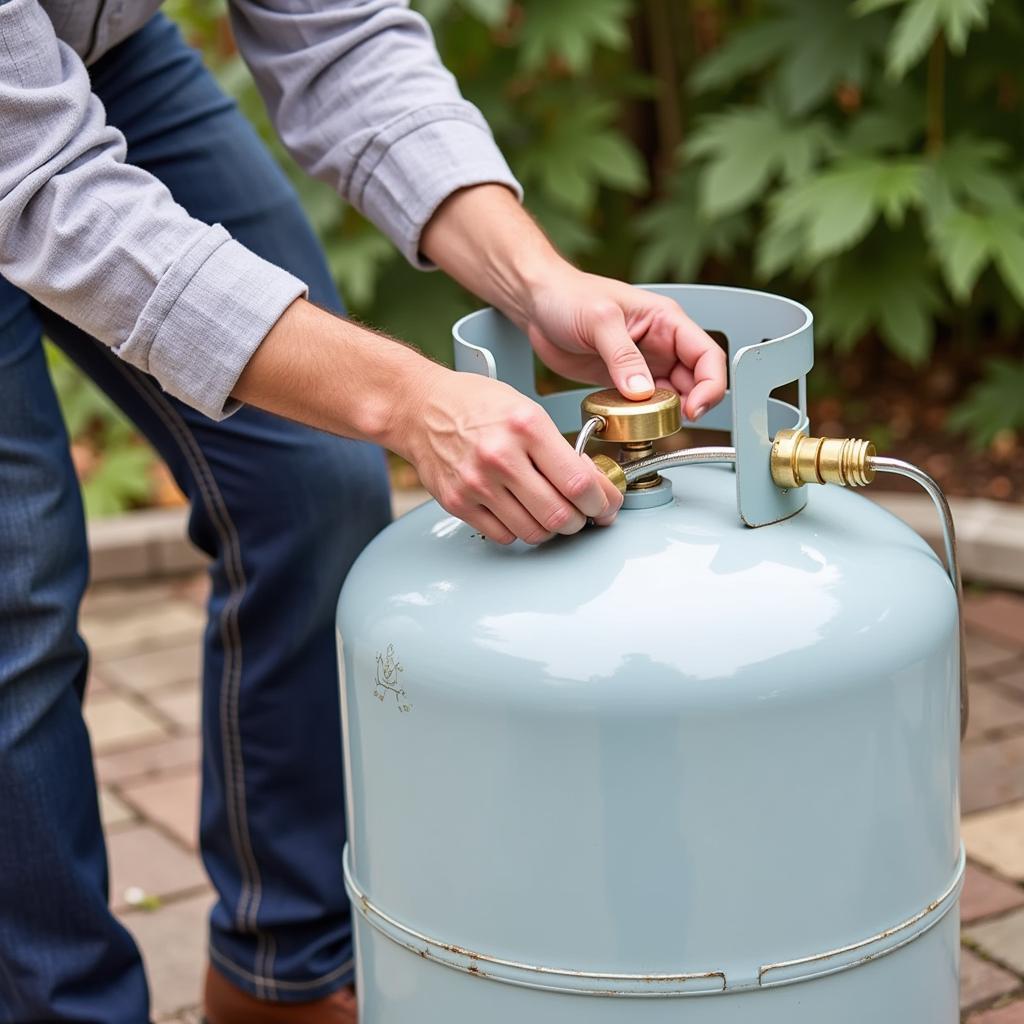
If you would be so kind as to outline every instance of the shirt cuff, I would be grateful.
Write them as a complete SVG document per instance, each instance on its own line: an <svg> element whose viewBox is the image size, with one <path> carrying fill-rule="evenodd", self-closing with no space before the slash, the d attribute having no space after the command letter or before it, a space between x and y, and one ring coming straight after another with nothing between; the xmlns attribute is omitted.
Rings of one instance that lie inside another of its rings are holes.
<svg viewBox="0 0 1024 1024"><path fill-rule="evenodd" d="M291 274L266 261L231 238L224 228L216 224L163 275L127 340L115 349L118 355L156 378L165 390L211 418L222 419L234 412L241 404L229 397L254 351L291 303L308 292L306 286Z"/></svg>
<svg viewBox="0 0 1024 1024"><path fill-rule="evenodd" d="M434 265L419 252L421 234L434 213L447 197L461 188L488 183L505 184L521 201L523 192L478 110L465 104L441 104L418 110L383 134L365 157L353 178L353 202L397 244L410 263L421 269L432 269Z"/></svg>

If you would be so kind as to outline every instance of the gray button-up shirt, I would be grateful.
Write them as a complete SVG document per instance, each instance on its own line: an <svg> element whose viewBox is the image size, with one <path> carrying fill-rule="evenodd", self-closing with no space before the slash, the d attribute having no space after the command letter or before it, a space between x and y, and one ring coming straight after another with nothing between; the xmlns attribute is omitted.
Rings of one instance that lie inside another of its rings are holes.
<svg viewBox="0 0 1024 1024"><path fill-rule="evenodd" d="M159 0L0 0L0 274L47 306L114 349L120 357L154 376L168 392L215 418L231 411L230 393L251 354L290 303L305 292L305 284L235 242L223 227L193 220L152 175L126 164L124 136L106 123L104 109L91 90L86 66L143 25L159 6ZM252 70L281 137L301 166L327 181L390 236L413 264L422 265L418 250L420 234L433 212L456 188L496 181L520 191L478 110L462 98L453 77L441 66L428 25L399 0L231 0L232 22L240 50Z"/></svg>

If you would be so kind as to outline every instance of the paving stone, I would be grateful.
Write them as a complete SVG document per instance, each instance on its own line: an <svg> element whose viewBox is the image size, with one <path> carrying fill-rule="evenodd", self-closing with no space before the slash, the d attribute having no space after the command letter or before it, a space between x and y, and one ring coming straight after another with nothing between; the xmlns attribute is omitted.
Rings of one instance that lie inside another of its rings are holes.
<svg viewBox="0 0 1024 1024"><path fill-rule="evenodd" d="M144 605L165 602L175 594L174 582L163 580L156 581L148 580L140 582L109 583L93 584L89 586L81 603L81 612L89 618L120 618L124 616L126 609L137 609Z"/></svg>
<svg viewBox="0 0 1024 1024"><path fill-rule="evenodd" d="M139 748L114 752L96 758L97 774L101 780L108 783L140 780L198 764L200 756L199 737L188 735L168 739Z"/></svg>
<svg viewBox="0 0 1024 1024"><path fill-rule="evenodd" d="M159 739L166 735L166 730L156 718L121 695L112 693L99 695L92 699L87 699L84 706L84 713L92 741L94 752L100 754L113 749L139 745Z"/></svg>
<svg viewBox="0 0 1024 1024"><path fill-rule="evenodd" d="M961 949L960 976L960 1006L962 1011L989 1004L997 999L1010 993L1021 986L1021 981L1016 975L983 959L968 949Z"/></svg>
<svg viewBox="0 0 1024 1024"><path fill-rule="evenodd" d="M1024 700L1024 661L997 670L993 677L993 681L999 688L1004 690L1015 699Z"/></svg>
<svg viewBox="0 0 1024 1024"><path fill-rule="evenodd" d="M1024 1024L1024 1000L1015 1000L1010 1004L973 1015L968 1018L968 1024Z"/></svg>
<svg viewBox="0 0 1024 1024"><path fill-rule="evenodd" d="M144 652L116 658L105 658L97 662L104 677L115 685L125 687L137 692L145 692L187 682L197 683L200 678L202 653L200 640L198 636L182 644L160 650Z"/></svg>
<svg viewBox="0 0 1024 1024"><path fill-rule="evenodd" d="M964 932L964 937L978 946L985 955L1024 976L1024 909L1019 909L1007 915L974 925Z"/></svg>
<svg viewBox="0 0 1024 1024"><path fill-rule="evenodd" d="M196 1007L190 1008L180 1013L176 1013L170 1016L161 1015L157 1015L155 1019L158 1024L205 1024L201 1008L198 1004Z"/></svg>
<svg viewBox="0 0 1024 1024"><path fill-rule="evenodd" d="M972 629L968 631L965 645L968 670L972 674L977 672L986 673L997 667L1006 665L1020 659L1020 650L1007 645L997 643L986 636L976 632Z"/></svg>
<svg viewBox="0 0 1024 1024"><path fill-rule="evenodd" d="M155 1019L165 1019L194 1007L201 997L201 986L206 963L207 921L211 897L204 894L165 905L155 912L137 911L121 915L121 920L134 935L143 955L151 991L152 1012Z"/></svg>
<svg viewBox="0 0 1024 1024"><path fill-rule="evenodd" d="M182 688L150 695L149 702L181 729L192 732L198 731L201 717L201 692L196 685L186 688Z"/></svg>
<svg viewBox="0 0 1024 1024"><path fill-rule="evenodd" d="M1024 801L967 817L962 821L961 832L966 848L971 858L995 870L1006 878L1024 882Z"/></svg>
<svg viewBox="0 0 1024 1024"><path fill-rule="evenodd" d="M189 573L206 567L210 561L209 557L193 545L187 536L160 538L152 545L152 568L154 574L171 575Z"/></svg>
<svg viewBox="0 0 1024 1024"><path fill-rule="evenodd" d="M136 816L132 809L127 805L115 794L102 786L99 791L99 800L101 819L105 831L109 832L136 821Z"/></svg>
<svg viewBox="0 0 1024 1024"><path fill-rule="evenodd" d="M95 666L91 665L85 688L86 699L110 692L111 688L107 680L96 673Z"/></svg>
<svg viewBox="0 0 1024 1024"><path fill-rule="evenodd" d="M977 741L988 734L1010 731L1024 727L1024 700L1017 700L996 682L972 682L970 689L970 710L966 742Z"/></svg>
<svg viewBox="0 0 1024 1024"><path fill-rule="evenodd" d="M201 572L184 577L173 584L173 591L175 595L205 609L210 595L211 582L208 572Z"/></svg>
<svg viewBox="0 0 1024 1024"><path fill-rule="evenodd" d="M1001 804L1024 799L1024 734L1016 734L997 740L966 745L962 751L961 796L963 812L968 814L995 807Z"/></svg>
<svg viewBox="0 0 1024 1024"><path fill-rule="evenodd" d="M200 774L197 766L180 774L124 785L120 792L125 801L144 817L161 825L189 849L198 849L198 825Z"/></svg>
<svg viewBox="0 0 1024 1024"><path fill-rule="evenodd" d="M975 864L968 862L965 877L965 882L960 901L960 915L962 923L969 924L980 919L1003 913L1024 905L1024 888L989 873Z"/></svg>
<svg viewBox="0 0 1024 1024"><path fill-rule="evenodd" d="M200 633L205 623L205 617L201 609L190 603L178 600L168 600L127 609L119 616L82 615L80 628L93 652L99 657L111 656L164 648L192 639Z"/></svg>
<svg viewBox="0 0 1024 1024"><path fill-rule="evenodd" d="M110 836L107 844L110 863L110 894L112 907L116 910L126 910L131 904L125 894L130 887L137 887L147 896L156 896L162 899L199 888L208 884L199 859L151 826L145 825L121 831Z"/></svg>
<svg viewBox="0 0 1024 1024"><path fill-rule="evenodd" d="M981 595L971 595L965 602L964 608L965 620L970 630L983 634L992 641L1019 650L1024 649L1024 596L1005 592L992 592Z"/></svg>

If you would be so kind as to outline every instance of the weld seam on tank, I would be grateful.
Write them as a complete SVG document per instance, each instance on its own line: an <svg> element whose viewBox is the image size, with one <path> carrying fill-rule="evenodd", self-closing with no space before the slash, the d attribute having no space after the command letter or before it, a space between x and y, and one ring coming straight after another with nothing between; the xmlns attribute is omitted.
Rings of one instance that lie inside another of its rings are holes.
<svg viewBox="0 0 1024 1024"><path fill-rule="evenodd" d="M386 938L410 952L447 967L482 978L516 986L575 995L633 998L676 998L733 993L744 990L776 988L807 981L855 968L903 948L937 925L958 902L966 866L966 854L962 843L953 879L941 895L912 916L859 942L809 956L764 965L746 974L723 970L666 974L606 973L533 965L491 956L432 938L398 921L374 905L355 881L351 871L348 845L343 854L344 878L349 897L365 921ZM766 980L770 973L783 976Z"/></svg>

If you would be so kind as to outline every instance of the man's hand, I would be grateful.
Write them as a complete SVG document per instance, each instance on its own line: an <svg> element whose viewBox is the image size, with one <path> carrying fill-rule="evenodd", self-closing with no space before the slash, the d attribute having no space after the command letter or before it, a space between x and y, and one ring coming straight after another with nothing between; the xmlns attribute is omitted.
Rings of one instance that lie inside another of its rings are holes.
<svg viewBox="0 0 1024 1024"><path fill-rule="evenodd" d="M506 545L518 537L534 545L556 534L571 534L581 530L589 516L602 526L613 521L623 496L586 456L577 455L539 405L502 383L474 375L453 373L439 368L432 383L426 390L408 435L406 456L414 463L425 486L448 511L472 525L490 539Z"/></svg>
<svg viewBox="0 0 1024 1024"><path fill-rule="evenodd" d="M412 461L425 485L448 511L469 523L490 539L506 545L517 538L536 544L556 533L571 534L581 529L589 516L604 526L613 520L623 498L587 457L577 455L538 404L503 383L442 368L402 344L299 300L290 306L253 355L232 392L234 397L272 412L341 435L374 441Z"/></svg>
<svg viewBox="0 0 1024 1024"><path fill-rule="evenodd" d="M562 261L530 295L525 326L533 348L548 367L569 379L614 385L626 398L639 399L649 397L655 386L675 390L684 401L685 416L694 421L723 398L726 378L725 352L670 299L618 281L581 272Z"/></svg>
<svg viewBox="0 0 1024 1024"><path fill-rule="evenodd" d="M671 300L622 282L584 273L574 268L558 254L508 190L500 186L482 185L455 193L437 211L422 236L423 252L467 287L502 310L526 333L539 356L553 370L571 379L614 386L627 398L647 398L656 386L670 387L682 396L687 417L695 420L723 397L727 378L725 352Z"/></svg>

